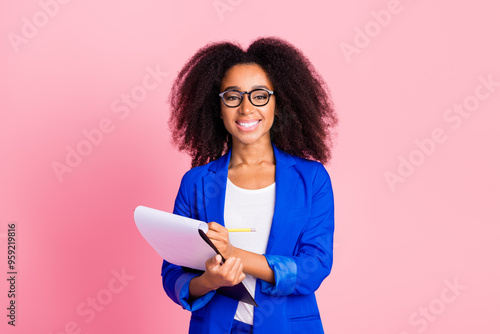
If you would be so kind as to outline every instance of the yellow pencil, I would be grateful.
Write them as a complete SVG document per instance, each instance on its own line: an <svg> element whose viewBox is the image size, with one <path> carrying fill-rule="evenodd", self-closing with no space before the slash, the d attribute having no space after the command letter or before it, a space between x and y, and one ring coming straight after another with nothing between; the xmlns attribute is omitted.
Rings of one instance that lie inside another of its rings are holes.
<svg viewBox="0 0 500 334"><path fill-rule="evenodd" d="M236 228L232 229L228 229L228 232L256 232L256 229L254 228Z"/></svg>

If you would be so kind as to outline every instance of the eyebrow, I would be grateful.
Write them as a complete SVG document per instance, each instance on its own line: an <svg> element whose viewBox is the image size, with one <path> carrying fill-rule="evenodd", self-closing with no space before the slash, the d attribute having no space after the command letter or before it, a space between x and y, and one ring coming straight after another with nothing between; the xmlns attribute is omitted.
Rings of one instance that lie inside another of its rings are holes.
<svg viewBox="0 0 500 334"><path fill-rule="evenodd" d="M261 88L270 90L269 87L268 87L264 85L254 85L251 90L256 89L257 89ZM240 90L240 87L238 86L229 86L227 87L226 87L222 90L225 91L234 89L236 90Z"/></svg>

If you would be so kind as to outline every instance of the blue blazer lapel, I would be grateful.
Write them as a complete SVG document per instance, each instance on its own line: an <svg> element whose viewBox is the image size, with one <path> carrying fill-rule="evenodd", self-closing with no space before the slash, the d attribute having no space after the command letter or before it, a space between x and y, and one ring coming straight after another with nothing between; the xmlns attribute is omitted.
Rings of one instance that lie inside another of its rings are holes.
<svg viewBox="0 0 500 334"><path fill-rule="evenodd" d="M226 154L212 163L209 168L209 173L203 177L203 195L204 207L206 215L204 216L206 222L216 222L224 227L224 207L229 163L231 154L231 149Z"/></svg>
<svg viewBox="0 0 500 334"><path fill-rule="evenodd" d="M273 248L279 243L279 238L286 238L287 236L286 232L288 227L286 223L287 219L287 214L292 208L292 204L291 197L293 196L298 178L298 174L294 167L295 163L295 159L290 155L280 150L273 144L274 152L276 163L276 194L274 215L267 247L266 254L271 253Z"/></svg>

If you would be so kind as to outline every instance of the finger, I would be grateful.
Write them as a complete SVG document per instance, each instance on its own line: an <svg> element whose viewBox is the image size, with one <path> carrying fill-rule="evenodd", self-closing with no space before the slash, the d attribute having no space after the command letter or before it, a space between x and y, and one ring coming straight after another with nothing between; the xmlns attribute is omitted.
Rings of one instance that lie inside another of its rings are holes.
<svg viewBox="0 0 500 334"><path fill-rule="evenodd" d="M205 264L207 269L213 270L217 269L218 266L220 266L220 263L222 259L220 255L218 254L216 254L216 255L208 259Z"/></svg>
<svg viewBox="0 0 500 334"><path fill-rule="evenodd" d="M226 243L228 242L225 235L219 232L211 231L209 230L206 234L209 239L217 245L217 243L222 244Z"/></svg>
<svg viewBox="0 0 500 334"><path fill-rule="evenodd" d="M244 280L244 279L246 276L243 271L243 265L242 261L238 258L236 262L235 260L234 277L234 284L237 284Z"/></svg>
<svg viewBox="0 0 500 334"><path fill-rule="evenodd" d="M241 259L238 258L239 262L238 260L238 272L243 272L243 261L242 263Z"/></svg>
<svg viewBox="0 0 500 334"><path fill-rule="evenodd" d="M220 273L225 276L229 274L233 270L235 263L235 259L233 258L228 258L220 267Z"/></svg>
<svg viewBox="0 0 500 334"><path fill-rule="evenodd" d="M243 272L242 275L240 277L240 282L244 280L246 277L246 276Z"/></svg>
<svg viewBox="0 0 500 334"><path fill-rule="evenodd" d="M224 264L225 268L224 269L225 273L237 273L240 265L240 262L241 260L234 257L231 257L225 261Z"/></svg>
<svg viewBox="0 0 500 334"><path fill-rule="evenodd" d="M213 230L216 231L221 230L219 229L223 226L215 222L211 222L207 224L209 228L209 230Z"/></svg>
<svg viewBox="0 0 500 334"><path fill-rule="evenodd" d="M208 224L209 229L208 232L213 231L219 233L227 233L227 229L223 226L215 222L212 222Z"/></svg>
<svg viewBox="0 0 500 334"><path fill-rule="evenodd" d="M239 281L240 282L244 280L246 276L244 272L243 271L243 264L242 262L240 263L239 272L240 272Z"/></svg>
<svg viewBox="0 0 500 334"><path fill-rule="evenodd" d="M216 223L213 224L215 225L211 225L212 227L209 226L209 228L206 234L210 239L219 240L220 240L224 241L228 239L228 233L227 229L223 226Z"/></svg>
<svg viewBox="0 0 500 334"><path fill-rule="evenodd" d="M228 257L225 262L226 265L227 263L229 268L230 267L232 268L235 264L237 260L237 258L233 257Z"/></svg>
<svg viewBox="0 0 500 334"><path fill-rule="evenodd" d="M221 256L218 254L215 255L208 260L210 262L208 263L212 265L216 264L219 264L221 260Z"/></svg>
<svg viewBox="0 0 500 334"><path fill-rule="evenodd" d="M221 233L220 229L218 227L214 228L213 227L214 226L213 224L211 228L210 225L211 224L210 222L208 232L207 230L206 235L211 239L215 238L219 238L221 237L220 233ZM215 222L214 224L216 224Z"/></svg>
<svg viewBox="0 0 500 334"><path fill-rule="evenodd" d="M207 237L213 241L213 240L217 240L220 239L220 233L214 230L210 230L210 228L206 233Z"/></svg>

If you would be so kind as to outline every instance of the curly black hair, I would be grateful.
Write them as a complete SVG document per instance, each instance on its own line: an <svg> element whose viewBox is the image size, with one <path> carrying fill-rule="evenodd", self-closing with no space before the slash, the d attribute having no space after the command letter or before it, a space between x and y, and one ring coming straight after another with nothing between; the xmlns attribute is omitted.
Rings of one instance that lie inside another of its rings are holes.
<svg viewBox="0 0 500 334"><path fill-rule="evenodd" d="M329 130L337 124L338 119L332 104L328 88L324 81L301 51L282 39L274 37L256 39L245 52L239 45L228 42L211 43L199 50L183 67L173 84L169 98L172 109L169 122L173 137L173 142L180 150L188 152L192 159L192 167L203 165L220 157L231 147L231 139L220 117L221 110L219 97L221 82L228 70L238 64L257 64L263 68L274 86L277 113L271 130L271 140L279 148L291 154L325 163L330 159L331 134Z"/></svg>

